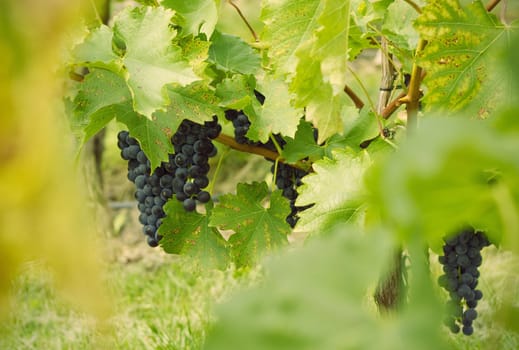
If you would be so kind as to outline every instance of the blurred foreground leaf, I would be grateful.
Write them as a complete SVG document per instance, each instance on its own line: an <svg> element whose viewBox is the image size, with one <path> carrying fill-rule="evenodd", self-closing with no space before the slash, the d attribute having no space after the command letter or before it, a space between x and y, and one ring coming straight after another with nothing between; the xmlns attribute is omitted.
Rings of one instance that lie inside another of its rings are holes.
<svg viewBox="0 0 519 350"><path fill-rule="evenodd" d="M373 232L363 235L353 229L342 228L333 234L312 242L306 247L268 262L266 267L267 277L265 283L254 289L243 292L233 298L233 302L221 306L218 311L218 321L208 338L205 349L215 350L224 349L267 349L271 350L350 349L362 350L381 349L428 349L435 350L446 349L438 333L441 316L434 297L424 261L417 260L417 266L422 266L422 270L417 270L415 299L401 315L385 319L380 317L374 308L370 308L366 299L369 288L373 286L386 267L392 248L387 232ZM429 290L422 294L423 287Z"/></svg>
<svg viewBox="0 0 519 350"><path fill-rule="evenodd" d="M400 149L378 165L370 177L369 186L373 192L373 205L379 208L384 218L388 223L396 225L405 242L418 232L424 232L432 248L439 252L443 235L468 223L486 231L494 242L499 242L502 235L507 237L504 243L519 249L518 225L519 221L519 140L515 134L504 135L491 128L490 122L456 119L428 118L421 122L420 127Z"/></svg>
<svg viewBox="0 0 519 350"><path fill-rule="evenodd" d="M8 311L6 300L13 276L19 272L20 266L30 260L42 260L54 271L57 289L73 299L74 303L99 316L104 316L108 305L99 276L100 268L100 258L95 242L94 229L80 180L72 159L72 140L66 137L69 131L64 128L64 117L60 111L60 102L63 95L62 81L58 81L52 67L57 67L60 51L64 45L65 33L77 19L74 15L75 3L67 2L1 1L0 6L0 89L0 196L0 302L0 318Z"/></svg>

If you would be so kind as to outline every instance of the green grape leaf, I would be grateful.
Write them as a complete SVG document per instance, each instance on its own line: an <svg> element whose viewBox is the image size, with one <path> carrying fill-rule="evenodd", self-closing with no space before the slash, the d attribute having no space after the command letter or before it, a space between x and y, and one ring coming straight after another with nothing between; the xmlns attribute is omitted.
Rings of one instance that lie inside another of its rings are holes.
<svg viewBox="0 0 519 350"><path fill-rule="evenodd" d="M304 158L308 157L311 162L321 158L324 154L323 148L319 146L314 138L314 129L311 123L304 121L306 120L301 119L294 138L289 137L285 138L286 144L283 149L282 156L288 163L294 163Z"/></svg>
<svg viewBox="0 0 519 350"><path fill-rule="evenodd" d="M317 20L322 10L321 1L307 0L266 0L262 9L261 18L265 24L265 29L262 35L262 41L269 47L268 54L273 64L279 73L290 73L294 71L297 63L296 54L301 45L312 39L314 33L318 26Z"/></svg>
<svg viewBox="0 0 519 350"><path fill-rule="evenodd" d="M348 147L357 151L362 151L361 143L367 140L370 140L379 135L379 131L377 122L377 118L371 110L364 108L359 112L357 108L351 106L344 115L345 129L343 135L335 135L328 139L325 146L326 155L330 155L333 149Z"/></svg>
<svg viewBox="0 0 519 350"><path fill-rule="evenodd" d="M110 71L103 69L91 69L80 85L80 89L73 101L74 108L71 117L71 127L74 133L82 135L82 144L87 141L107 124L111 120L115 117L113 105L120 105L131 104L131 96L124 80L118 75ZM105 92L110 91L110 93Z"/></svg>
<svg viewBox="0 0 519 350"><path fill-rule="evenodd" d="M445 118L436 117L422 120L420 127L396 152L377 164L366 180L372 193L372 206L379 209L387 223L395 226L404 242L412 240L417 231L427 239L431 248L437 252L441 252L442 237L466 224L485 230L493 242L498 243L503 235L509 238L517 237L517 231L510 223L519 222L519 181L517 175L519 171L519 158L517 154L519 143L516 134L507 135L495 132L486 123L476 120Z"/></svg>
<svg viewBox="0 0 519 350"><path fill-rule="evenodd" d="M130 134L138 140L142 149L150 161L152 170L161 165L161 162L169 160L168 154L175 152L170 141L172 135L172 131L171 127L173 123L167 118L155 118L152 120L134 111L130 103L121 105L113 105L115 109L114 112L118 121L126 125Z"/></svg>
<svg viewBox="0 0 519 350"><path fill-rule="evenodd" d="M369 36L364 33L361 28L357 24L353 17L351 17L350 20L349 36L348 43L348 59L352 61L366 48L370 48L374 46L369 40Z"/></svg>
<svg viewBox="0 0 519 350"><path fill-rule="evenodd" d="M107 25L102 25L90 32L83 42L75 47L73 52L73 56L76 64L83 64L89 67L97 67L109 69L115 72L119 71L121 68L121 62L120 57L115 54L112 49L112 42L113 32Z"/></svg>
<svg viewBox="0 0 519 350"><path fill-rule="evenodd" d="M172 122L168 116L152 121L134 111L130 92L123 78L113 72L103 69L91 69L90 73L86 75L79 91L74 100L74 107L71 119L71 126L76 133L82 134L82 145L99 131L109 122L115 118L126 125L131 135L136 138L150 161L153 169L169 158L167 153L173 153L173 148L169 140L172 134L171 128Z"/></svg>
<svg viewBox="0 0 519 350"><path fill-rule="evenodd" d="M258 89L265 97L264 104L259 103L255 97L249 107L244 108L244 112L248 115L251 122L251 125L247 135L250 139L257 141L265 142L269 139L269 135L279 133L285 136L289 136L293 137L300 119L303 114L303 110L294 108L290 105L291 95L288 90L288 86L281 80L266 79L258 83Z"/></svg>
<svg viewBox="0 0 519 350"><path fill-rule="evenodd" d="M216 96L221 99L220 105L232 109L241 110L252 103L253 97L253 89L250 85L251 81L247 76L241 75L235 75L230 78L226 78L216 86Z"/></svg>
<svg viewBox="0 0 519 350"><path fill-rule="evenodd" d="M499 82L504 78L492 67L496 67L493 53L502 44L506 42L508 29L499 22L495 16L487 11L481 1L475 1L466 6L461 6L458 0L435 0L429 2L414 24L422 37L427 40L428 44L420 54L418 62L424 67L427 73L424 83L428 88L423 100L429 109L433 107L448 111L455 111L464 108L473 101L478 104L479 114L484 117L488 108L487 103L501 91ZM484 89L488 85L491 89Z"/></svg>
<svg viewBox="0 0 519 350"><path fill-rule="evenodd" d="M365 191L362 183L365 172L370 164L369 158L365 152L354 156L351 152L339 151L333 152L333 159L325 158L314 163L313 166L314 172L309 174L302 179L303 185L298 188L299 195L296 200L296 206L303 206L314 204L312 207L300 213L300 219L297 224L297 229L312 233L319 232L330 223L341 222L353 222L358 216Z"/></svg>
<svg viewBox="0 0 519 350"><path fill-rule="evenodd" d="M159 242L165 252L171 254L180 254L192 257L200 264L205 267L215 267L219 269L225 269L230 263L229 246L227 242L216 228L209 226L209 219L212 213L211 205L207 205L207 214L203 215L196 212L186 212L180 202L174 199L168 201L164 207L167 216L163 219L162 224L159 228L158 233L164 237Z"/></svg>
<svg viewBox="0 0 519 350"><path fill-rule="evenodd" d="M352 13L351 14L356 24L360 27L361 31L367 33L372 32L372 28L370 26L379 24L388 14L388 7L396 0L351 0Z"/></svg>
<svg viewBox="0 0 519 350"><path fill-rule="evenodd" d="M385 16L388 15L388 6L395 0L383 0L379 1L373 0L350 0L350 25L349 29L348 56L349 60L354 60L364 49L376 47L376 44L369 40L370 38L380 35L380 31L374 28L379 28Z"/></svg>
<svg viewBox="0 0 519 350"><path fill-rule="evenodd" d="M200 33L204 33L209 38L213 32L217 22L218 16L216 4L214 0L192 0L188 1L168 0L164 0L160 2L162 6L172 9L181 17L179 24L182 28L183 33L196 36Z"/></svg>
<svg viewBox="0 0 519 350"><path fill-rule="evenodd" d="M306 106L306 119L311 122L319 131L318 143L320 144L335 133L342 133L343 129L342 115L345 113L345 108L352 103L342 91L339 95L334 95L330 84L323 82L319 61L314 59L306 50L302 50L298 52L299 60L295 77L291 84L291 89L296 95L296 106Z"/></svg>
<svg viewBox="0 0 519 350"><path fill-rule="evenodd" d="M184 85L189 84L199 79L182 55L182 50L171 43L176 34L170 27L170 22L172 15L172 11L157 7L139 7L123 10L115 19L114 31L126 43L126 53L124 57L124 65L127 70L127 82L134 99L134 110L150 118L155 110L164 108L168 101L164 86L173 83Z"/></svg>
<svg viewBox="0 0 519 350"><path fill-rule="evenodd" d="M189 63L195 73L200 76L204 76L205 72L204 72L208 65L209 65L207 61L210 43L197 37L183 37L179 43L183 50L183 54Z"/></svg>
<svg viewBox="0 0 519 350"><path fill-rule="evenodd" d="M285 219L290 212L289 203L282 195L281 191L275 191L270 196L269 207L265 206L269 191L265 182L248 184L238 184L236 194L228 194L221 197L219 205L215 207L210 221L210 225L236 232L229 239L234 258L237 266L250 266L257 262L264 254L270 253L288 243L287 236L290 232L290 228Z"/></svg>
<svg viewBox="0 0 519 350"><path fill-rule="evenodd" d="M205 83L200 81L191 84L187 86L168 86L167 89L169 100L172 102L167 107L165 111L159 111L155 112L152 119L159 121L163 120L165 124L169 125L169 130L168 134L172 135L180 124L183 119L188 119L201 124L205 121L210 121L215 114L223 120L223 112L218 106L219 99L215 96L214 90L210 89Z"/></svg>
<svg viewBox="0 0 519 350"><path fill-rule="evenodd" d="M402 1L395 1L385 9L386 14L382 26L382 32L392 44L394 46L398 48L395 52L402 50L410 51L415 49L417 46L419 38L419 34L413 26L414 22L418 16L418 12L406 2ZM419 2L415 2L419 5Z"/></svg>
<svg viewBox="0 0 519 350"><path fill-rule="evenodd" d="M313 99L308 103L306 111L306 119L312 122L319 131L318 143L322 143L331 136L337 133L342 133L343 127L342 116L346 113L348 108L352 103L345 94L333 95L332 89L329 85L325 85L322 90L316 92Z"/></svg>
<svg viewBox="0 0 519 350"><path fill-rule="evenodd" d="M367 301L379 279L391 264L391 253L395 249L390 239L390 232L383 231L361 232L357 229L343 225L331 234L312 240L302 248L270 260L265 267L265 280L258 286L243 291L233 296L232 301L219 306L217 310L217 320L208 335L204 349L211 350L243 349L252 350L352 349L365 350L379 349L392 350L412 349L429 350L445 350L450 348L439 331L443 317L441 303L435 293L428 268L423 258L423 250L412 251L414 281L409 287L412 297L404 309L392 317L380 317L375 306Z"/></svg>
<svg viewBox="0 0 519 350"><path fill-rule="evenodd" d="M209 61L216 65L217 68L227 72L227 71L245 74L254 74L260 66L260 57L252 48L239 37L225 34L215 31L211 38L211 45L209 51Z"/></svg>
<svg viewBox="0 0 519 350"><path fill-rule="evenodd" d="M323 10L318 19L320 26L317 30L315 40L313 44L313 57L320 59L321 72L324 81L331 85L334 95L342 92L346 83L347 73L347 64L349 48L350 14L350 0L323 0L324 5Z"/></svg>

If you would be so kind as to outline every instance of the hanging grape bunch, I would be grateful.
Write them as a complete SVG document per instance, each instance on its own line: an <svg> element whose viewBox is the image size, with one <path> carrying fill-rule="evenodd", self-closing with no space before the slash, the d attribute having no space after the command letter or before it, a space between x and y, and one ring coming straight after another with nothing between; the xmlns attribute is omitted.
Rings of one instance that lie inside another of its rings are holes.
<svg viewBox="0 0 519 350"><path fill-rule="evenodd" d="M162 236L157 233L165 214L163 207L168 200L174 196L181 202L186 211L195 211L197 203L207 203L211 198L209 192L202 190L210 184L207 175L210 169L208 162L210 158L216 156L217 150L211 141L219 135L221 128L216 117L211 121L201 125L186 119L182 122L171 140L176 153L168 155L168 162L164 162L151 173L150 162L142 150L137 140L129 135L129 131L121 131L118 135L118 146L121 150L121 157L128 161L128 179L134 183L136 187L135 198L138 202L139 216L139 221L143 226L143 232L147 237L148 244L152 247L156 247Z"/></svg>
<svg viewBox="0 0 519 350"><path fill-rule="evenodd" d="M213 144L212 139L216 138L221 131L221 126L218 124L216 116L213 121L204 123L204 125L200 125L194 122L187 120L183 121L172 138L172 142L175 150L174 163L177 168L175 172L175 176L172 180L172 190L177 200L183 202L183 206L186 211L194 211L196 207L196 202L203 203L207 203L210 199L210 193L202 189L207 187L209 183L207 175L210 169L209 162L209 158L214 157L217 152L217 148Z"/></svg>
<svg viewBox="0 0 519 350"><path fill-rule="evenodd" d="M450 299L447 305L451 314L445 321L446 326L448 326L453 333L459 333L461 324L462 332L466 335L471 335L474 330L472 325L477 316L476 306L483 295L481 291L476 289L478 282L478 278L480 274L478 268L482 262L481 250L485 247L491 245L483 232L476 231L472 228L467 228L455 235L446 239L443 248L444 255L439 257L439 261L443 266L444 274L439 277L439 285L449 292Z"/></svg>

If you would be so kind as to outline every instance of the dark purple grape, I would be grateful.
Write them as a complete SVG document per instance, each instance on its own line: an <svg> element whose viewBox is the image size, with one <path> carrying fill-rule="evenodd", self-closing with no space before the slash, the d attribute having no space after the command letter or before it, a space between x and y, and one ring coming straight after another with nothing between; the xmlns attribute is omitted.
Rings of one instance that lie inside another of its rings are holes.
<svg viewBox="0 0 519 350"><path fill-rule="evenodd" d="M195 200L191 198L188 198L183 201L183 206L186 211L190 212L195 210L196 206L196 202Z"/></svg>
<svg viewBox="0 0 519 350"><path fill-rule="evenodd" d="M211 198L210 193L206 191L200 191L197 196L196 198L199 202L204 203L208 203Z"/></svg>

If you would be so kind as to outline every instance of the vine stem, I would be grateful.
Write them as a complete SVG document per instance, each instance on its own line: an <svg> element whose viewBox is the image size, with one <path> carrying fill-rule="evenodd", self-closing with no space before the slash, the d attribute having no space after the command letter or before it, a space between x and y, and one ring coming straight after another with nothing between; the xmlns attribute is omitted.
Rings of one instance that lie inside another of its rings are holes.
<svg viewBox="0 0 519 350"><path fill-rule="evenodd" d="M271 190L271 192L274 192L276 188L276 182L278 169L279 161L279 157L274 163L274 171L272 175Z"/></svg>
<svg viewBox="0 0 519 350"><path fill-rule="evenodd" d="M414 1L410 0L403 0L407 3L412 7L420 14L422 13L422 11L420 7L420 6L417 5Z"/></svg>
<svg viewBox="0 0 519 350"><path fill-rule="evenodd" d="M238 143L233 137L224 134L220 134L214 140L231 148L238 151L248 153L256 154L271 160L275 162L286 163L286 161L282 158L278 152L272 151L263 147L244 144ZM312 171L310 163L307 163L303 161L303 162L292 163L288 164L293 168L300 169L306 171Z"/></svg>
<svg viewBox="0 0 519 350"><path fill-rule="evenodd" d="M287 163L283 158L282 158L278 152L270 150L260 146L256 146L245 144L241 144L236 142L234 138L225 134L221 134L216 138L214 140L227 146L238 151L259 155L264 157L275 162ZM302 161L295 163L291 163L289 164L291 167L311 172L311 164Z"/></svg>
<svg viewBox="0 0 519 350"><path fill-rule="evenodd" d="M417 117L419 106L419 101L421 97L420 87L422 80L423 75L423 71L422 67L415 62L412 68L411 77L409 85L407 95L400 99L401 103L407 103L407 120L408 130L412 129L416 126L417 122ZM427 44L427 41L423 39L420 39L415 53L415 57L424 49Z"/></svg>
<svg viewBox="0 0 519 350"><path fill-rule="evenodd" d="M104 22L99 13L97 6L94 2L95 1L91 0L89 2L91 6L93 11L94 11L95 16L99 23L99 24L103 24Z"/></svg>
<svg viewBox="0 0 519 350"><path fill-rule="evenodd" d="M386 37L382 37L381 46L380 51L382 55L382 60L381 64L382 68L382 74L380 86L379 91L379 98L377 108L377 113L382 116L382 113L388 103L390 96L394 89L395 69L391 61L391 55L388 51L388 43Z"/></svg>
<svg viewBox="0 0 519 350"><path fill-rule="evenodd" d="M248 28L252 35L255 41L255 42L259 42L259 39L256 33L244 15L238 6L231 0L227 0L227 1L230 5L234 7L238 14L244 22Z"/></svg>
<svg viewBox="0 0 519 350"><path fill-rule="evenodd" d="M379 130L379 131L382 135L383 130L383 126L378 113L375 105L372 99L371 98L369 93L359 77L348 65L348 69L355 79L366 96L367 99L369 103L370 107L374 114L375 114Z"/></svg>
<svg viewBox="0 0 519 350"><path fill-rule="evenodd" d="M364 103L356 93L347 85L344 86L344 91L350 98L354 103L357 109L362 109L364 105Z"/></svg>
<svg viewBox="0 0 519 350"><path fill-rule="evenodd" d="M256 146L245 144L241 144L236 142L234 138L228 135L224 134L220 134L215 140L230 147L231 148L243 152L255 154L259 155L274 161L279 158L279 154L276 152L267 149L263 147Z"/></svg>
<svg viewBox="0 0 519 350"><path fill-rule="evenodd" d="M398 108L402 103L400 100L408 94L405 92L401 92L399 95L388 104L384 108L381 113L381 117L385 119L388 119Z"/></svg>
<svg viewBox="0 0 519 350"><path fill-rule="evenodd" d="M488 12L492 11L501 1L502 0L492 0L487 4L486 9Z"/></svg>

